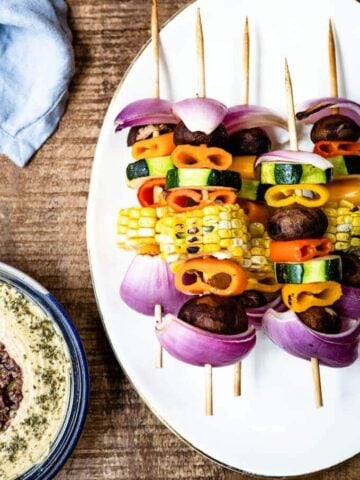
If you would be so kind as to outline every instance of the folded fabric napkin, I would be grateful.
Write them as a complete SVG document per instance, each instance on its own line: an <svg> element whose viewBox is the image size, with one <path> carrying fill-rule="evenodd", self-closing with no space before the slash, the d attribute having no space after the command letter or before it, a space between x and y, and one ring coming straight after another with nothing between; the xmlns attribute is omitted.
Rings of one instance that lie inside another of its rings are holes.
<svg viewBox="0 0 360 480"><path fill-rule="evenodd" d="M68 93L68 86L74 71L74 60L71 42L71 33L67 23L67 7L64 0L6 0L0 2L0 154L4 154L19 166L24 166L36 151L55 129L64 111Z"/></svg>

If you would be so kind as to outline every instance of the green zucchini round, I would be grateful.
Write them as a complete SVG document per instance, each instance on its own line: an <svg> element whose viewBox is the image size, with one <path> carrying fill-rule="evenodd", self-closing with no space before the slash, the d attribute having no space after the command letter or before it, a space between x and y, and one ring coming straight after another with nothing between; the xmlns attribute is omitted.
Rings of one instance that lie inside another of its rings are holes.
<svg viewBox="0 0 360 480"><path fill-rule="evenodd" d="M167 172L166 181L166 189L179 188L197 188L214 187L225 188L223 187L231 188L235 190L240 190L242 182L240 174L236 172L228 170L222 170L187 168L173 168Z"/></svg>
<svg viewBox="0 0 360 480"><path fill-rule="evenodd" d="M332 178L332 170L331 168L324 170L308 164L287 163L263 162L261 165L261 182L265 184L277 185L280 184L299 184L303 183L324 184L331 182Z"/></svg>
<svg viewBox="0 0 360 480"><path fill-rule="evenodd" d="M332 281L340 282L342 275L342 270L341 257L337 255L330 255L318 258L317 258L303 262L291 262L287 263L281 262L274 262L274 270L277 283L286 284L301 284Z"/></svg>

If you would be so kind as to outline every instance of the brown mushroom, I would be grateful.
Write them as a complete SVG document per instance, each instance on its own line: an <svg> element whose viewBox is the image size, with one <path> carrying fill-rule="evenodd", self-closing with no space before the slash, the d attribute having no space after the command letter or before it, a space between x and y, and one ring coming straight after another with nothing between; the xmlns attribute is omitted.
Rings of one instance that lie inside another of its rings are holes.
<svg viewBox="0 0 360 480"><path fill-rule="evenodd" d="M354 253L341 251L337 251L333 253L341 257L342 267L342 278L341 283L347 286L353 287L360 288L360 260L359 256Z"/></svg>
<svg viewBox="0 0 360 480"><path fill-rule="evenodd" d="M132 127L129 131L127 139L127 146L129 147L133 145L138 141L148 139L153 137L154 132L155 132L161 135L167 133L174 131L176 125L172 124L161 124L155 125L149 124L151 125L138 126Z"/></svg>
<svg viewBox="0 0 360 480"><path fill-rule="evenodd" d="M294 205L294 206L278 209L270 216L267 228L269 236L274 240L291 240L307 238L319 238L325 233L328 226L328 220L324 212L319 208L310 208L299 205Z"/></svg>
<svg viewBox="0 0 360 480"><path fill-rule="evenodd" d="M360 126L350 118L340 114L333 114L322 118L315 122L311 131L311 140L315 143L322 140L333 141L356 141L360 136Z"/></svg>
<svg viewBox="0 0 360 480"><path fill-rule="evenodd" d="M301 313L297 314L301 321L305 324L310 328L319 332L323 333L332 334L338 334L341 330L341 320L338 314L332 308L328 307L319 307L315 306Z"/></svg>
<svg viewBox="0 0 360 480"><path fill-rule="evenodd" d="M202 145L206 145L209 147L216 147L221 148L225 150L229 150L229 136L223 124L221 124L212 132L208 134L198 131L193 132L188 129L182 121L180 121L175 130L174 135L174 142L176 145L180 145L184 144L196 146Z"/></svg>
<svg viewBox="0 0 360 480"><path fill-rule="evenodd" d="M271 143L270 139L267 134L263 129L259 128L252 128L250 129L244 129L234 133L230 135L230 152L234 155L240 155L244 156L249 155L251 156L256 155L260 155L269 151L271 147Z"/></svg>
<svg viewBox="0 0 360 480"><path fill-rule="evenodd" d="M266 305L268 302L265 296L262 292L254 290L247 290L237 297L236 297L240 303L244 308L254 308Z"/></svg>
<svg viewBox="0 0 360 480"><path fill-rule="evenodd" d="M213 295L205 295L205 296L193 298L186 302L181 308L178 314L180 319L196 327L213 333L231 335L241 333L247 330L248 326L247 316L245 311L241 304L233 298Z"/></svg>

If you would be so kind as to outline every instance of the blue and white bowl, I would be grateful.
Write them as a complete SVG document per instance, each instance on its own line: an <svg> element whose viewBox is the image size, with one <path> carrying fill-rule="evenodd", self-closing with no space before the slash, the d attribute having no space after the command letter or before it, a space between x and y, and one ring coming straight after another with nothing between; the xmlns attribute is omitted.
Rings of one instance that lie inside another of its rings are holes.
<svg viewBox="0 0 360 480"><path fill-rule="evenodd" d="M71 320L56 299L43 287L29 276L14 268L0 262L0 281L8 284L16 288L33 301L53 320L61 332L68 347L71 367L70 372L70 392L67 411L61 427L51 446L49 453L43 461L35 465L17 480L50 480L62 467L71 454L77 443L83 428L87 412L89 395L89 378L88 367L85 352L78 333Z"/></svg>

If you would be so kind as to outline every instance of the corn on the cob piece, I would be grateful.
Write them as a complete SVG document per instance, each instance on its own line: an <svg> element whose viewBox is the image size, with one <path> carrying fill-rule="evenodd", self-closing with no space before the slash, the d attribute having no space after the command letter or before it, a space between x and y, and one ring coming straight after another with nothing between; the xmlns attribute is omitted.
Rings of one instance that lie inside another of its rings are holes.
<svg viewBox="0 0 360 480"><path fill-rule="evenodd" d="M133 250L139 253L146 254L146 253L155 254L159 254L159 247L156 242L155 238L156 224L158 220L158 215L156 209L151 207L131 207L133 208L122 209L119 211L117 223L117 243L119 247L128 250Z"/></svg>
<svg viewBox="0 0 360 480"><path fill-rule="evenodd" d="M157 221L155 238L159 245L162 257L171 263L195 256L204 255L211 255L220 258L233 258L241 263L248 244L248 236L246 218L242 209L237 205L211 205L191 211L182 213L169 212Z"/></svg>
<svg viewBox="0 0 360 480"><path fill-rule="evenodd" d="M332 202L325 205L323 209L324 212L327 216L329 224L325 236L330 239L333 245L333 250L347 250L353 247L360 247L360 207L346 200L342 200L339 202Z"/></svg>
<svg viewBox="0 0 360 480"><path fill-rule="evenodd" d="M246 259L243 266L250 271L259 272L265 272L272 271L272 264L268 258L270 250L270 239L263 224L258 222L254 222L248 225L249 236L248 249L245 255Z"/></svg>

